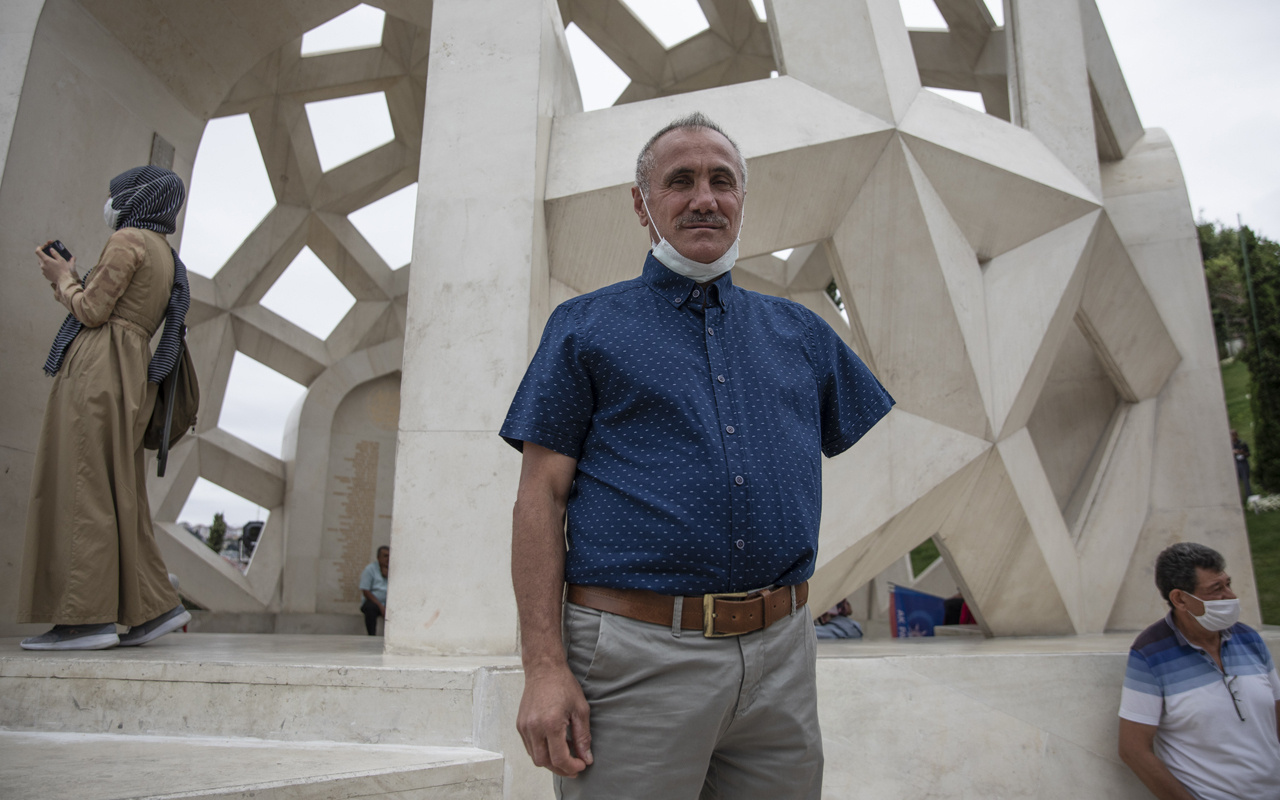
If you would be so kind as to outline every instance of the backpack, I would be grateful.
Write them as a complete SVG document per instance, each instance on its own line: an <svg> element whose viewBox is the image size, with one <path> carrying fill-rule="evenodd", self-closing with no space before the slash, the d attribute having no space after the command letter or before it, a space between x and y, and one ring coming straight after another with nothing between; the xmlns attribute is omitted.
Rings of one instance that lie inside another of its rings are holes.
<svg viewBox="0 0 1280 800"><path fill-rule="evenodd" d="M143 444L146 449L158 450L158 477L164 477L168 450L196 425L199 402L199 388L194 365L184 337L181 342L180 355L174 369L161 383L153 410L144 435Z"/></svg>

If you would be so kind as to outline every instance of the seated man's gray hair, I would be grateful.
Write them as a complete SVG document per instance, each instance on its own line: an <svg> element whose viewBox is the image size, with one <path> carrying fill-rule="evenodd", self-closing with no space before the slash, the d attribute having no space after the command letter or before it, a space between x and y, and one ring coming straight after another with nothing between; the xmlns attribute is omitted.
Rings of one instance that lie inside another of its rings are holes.
<svg viewBox="0 0 1280 800"><path fill-rule="evenodd" d="M747 164L736 142L717 124L701 112L696 111L674 120L651 137L642 149L636 161L635 181L642 194L647 198L650 186L650 174L653 167L653 147L660 138L671 131L683 129L709 129L725 137L732 146L736 156L741 182L744 189L747 181Z"/></svg>
<svg viewBox="0 0 1280 800"><path fill-rule="evenodd" d="M1225 561L1221 554L1211 548L1197 543L1184 542L1172 545L1161 552L1157 558L1155 568L1155 582L1163 598L1168 602L1171 591L1177 589L1187 593L1194 594L1197 584L1197 567L1213 572L1222 572L1225 568Z"/></svg>

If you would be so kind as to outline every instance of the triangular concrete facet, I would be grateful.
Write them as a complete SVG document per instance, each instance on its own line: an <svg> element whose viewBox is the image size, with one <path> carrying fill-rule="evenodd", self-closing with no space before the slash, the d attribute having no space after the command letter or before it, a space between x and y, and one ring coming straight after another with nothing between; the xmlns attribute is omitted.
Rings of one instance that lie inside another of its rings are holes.
<svg viewBox="0 0 1280 800"><path fill-rule="evenodd" d="M1181 355L1149 293L1109 218L1104 214L1098 225L1097 243L1092 251L1088 270L1089 274L1081 301L1079 319L1082 328L1123 397L1131 403L1157 396L1181 360Z"/></svg>
<svg viewBox="0 0 1280 800"><path fill-rule="evenodd" d="M1033 409L1041 387L1051 368L1060 343L1074 317L1088 272L1083 264L1091 244L1099 212L1094 212L988 262L984 274L993 379L993 427L1001 436L1024 426Z"/></svg>
<svg viewBox="0 0 1280 800"><path fill-rule="evenodd" d="M988 442L896 408L872 429L854 448L838 457L823 461L822 550L819 555L819 563L851 546L933 490L939 484L990 448Z"/></svg>
<svg viewBox="0 0 1280 800"><path fill-rule="evenodd" d="M938 533L937 541L975 614L994 636L1074 634L1075 627L1063 597L1055 588L1054 578L1010 474L1015 467L1007 464L999 451L993 449L967 497L957 505Z"/></svg>
<svg viewBox="0 0 1280 800"><path fill-rule="evenodd" d="M903 510L882 526L821 564L810 581L810 602L814 608L825 608L844 598L889 567L938 530L952 510L968 493L981 470L982 459L978 457L939 483L923 497ZM825 527L823 548L826 544Z"/></svg>
<svg viewBox="0 0 1280 800"><path fill-rule="evenodd" d="M1077 546L1082 574L1089 577L1089 590L1082 595L1081 633L1103 633L1147 516L1155 432L1156 400L1152 399L1126 408L1125 418L1109 445L1109 456L1095 483L1097 488L1084 511L1085 519Z"/></svg>
<svg viewBox="0 0 1280 800"><path fill-rule="evenodd" d="M980 259L990 259L1098 208L1094 196L1028 132L994 118L963 107L928 92L922 92L900 127L900 133Z"/></svg>
<svg viewBox="0 0 1280 800"><path fill-rule="evenodd" d="M985 436L989 428L983 397L930 230L930 226L902 142L894 140L872 172L832 241L843 277L841 284L851 318L856 314L867 337L879 377L904 409L975 436Z"/></svg>

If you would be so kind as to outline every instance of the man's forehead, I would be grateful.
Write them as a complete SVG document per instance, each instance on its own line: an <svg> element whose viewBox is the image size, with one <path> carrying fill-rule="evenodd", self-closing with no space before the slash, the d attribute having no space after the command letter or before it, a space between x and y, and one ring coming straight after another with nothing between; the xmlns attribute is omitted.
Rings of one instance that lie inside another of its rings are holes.
<svg viewBox="0 0 1280 800"><path fill-rule="evenodd" d="M1198 585L1203 586L1211 585L1223 581L1230 581L1230 576L1224 571L1217 571L1211 570L1201 567L1197 567L1196 572Z"/></svg>
<svg viewBox="0 0 1280 800"><path fill-rule="evenodd" d="M668 159L691 155L695 151L711 149L720 151L719 155L724 159L725 165L736 170L737 154L731 142L723 135L711 129L700 128L675 129L662 136L653 146L655 160L662 162ZM664 165L670 167L678 165Z"/></svg>

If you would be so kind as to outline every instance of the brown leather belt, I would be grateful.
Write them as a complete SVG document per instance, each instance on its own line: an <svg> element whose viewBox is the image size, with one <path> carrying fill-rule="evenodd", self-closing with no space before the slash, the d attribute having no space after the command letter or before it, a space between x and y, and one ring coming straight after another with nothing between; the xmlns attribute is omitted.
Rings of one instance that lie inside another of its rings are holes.
<svg viewBox="0 0 1280 800"><path fill-rule="evenodd" d="M708 638L735 636L763 629L792 613L791 587L785 586L752 593L725 593L683 597L680 628L687 630L699 630ZM567 602L649 623L670 626L673 620L674 597L646 590L610 588L569 584L567 591ZM806 582L795 586L795 607L800 608L807 603L808 587Z"/></svg>

